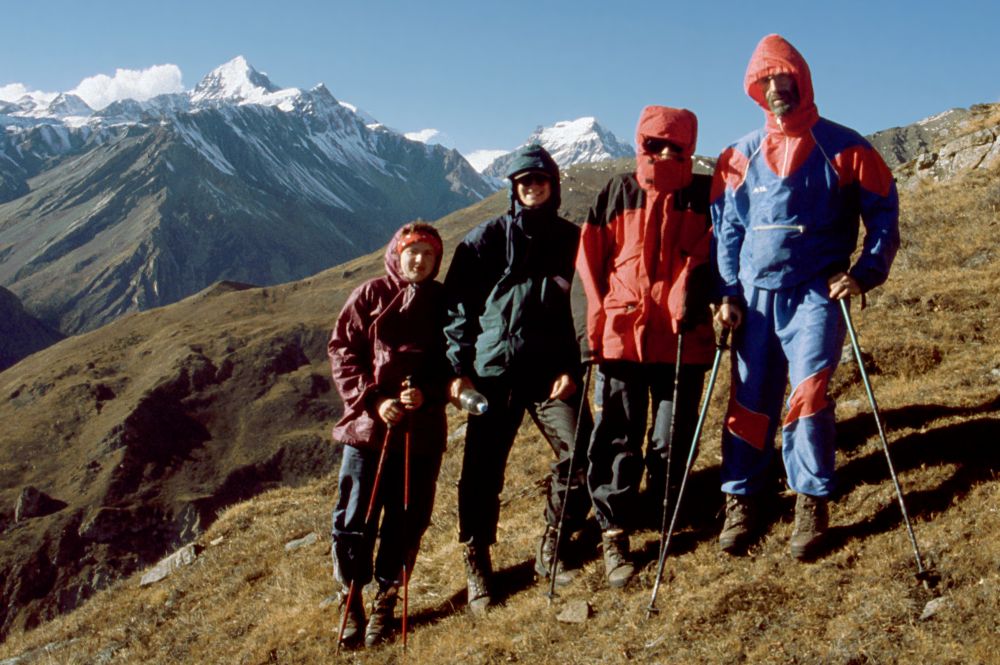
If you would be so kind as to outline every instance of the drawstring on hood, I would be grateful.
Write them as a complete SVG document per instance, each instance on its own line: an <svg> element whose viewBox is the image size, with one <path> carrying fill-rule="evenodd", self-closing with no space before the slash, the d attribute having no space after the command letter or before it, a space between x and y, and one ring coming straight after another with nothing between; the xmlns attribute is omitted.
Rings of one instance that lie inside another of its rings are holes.
<svg viewBox="0 0 1000 665"><path fill-rule="evenodd" d="M695 149L697 134L697 118L691 111L660 106L647 106L642 110L636 131L636 178L642 189L660 192L668 192L683 188L690 184L692 177L692 159ZM648 139L657 139L669 141L681 149L682 159L659 159L644 151L643 144Z"/></svg>
<svg viewBox="0 0 1000 665"><path fill-rule="evenodd" d="M744 85L745 92L765 110L767 131L797 136L807 133L819 118L818 110L815 104L811 73L805 59L789 42L779 35L772 34L764 37L758 44L750 60L745 74ZM758 81L765 77L788 73L795 81L799 96L798 106L788 114L778 119L769 108L764 91Z"/></svg>

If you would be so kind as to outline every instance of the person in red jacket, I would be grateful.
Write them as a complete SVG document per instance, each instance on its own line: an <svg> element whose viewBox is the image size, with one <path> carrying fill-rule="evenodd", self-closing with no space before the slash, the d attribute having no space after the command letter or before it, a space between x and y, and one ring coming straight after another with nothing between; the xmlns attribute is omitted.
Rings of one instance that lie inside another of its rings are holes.
<svg viewBox="0 0 1000 665"><path fill-rule="evenodd" d="M604 561L610 586L623 587L635 572L629 557L628 531L636 526L637 502L643 469L643 449L650 399L653 415L645 457L649 495L661 507L667 486L666 469L669 449L672 481L678 481L693 433L705 372L715 347L707 301L712 282L708 262L712 240L707 205L711 178L692 174L692 161L697 135L697 117L688 110L649 105L642 112L636 133L637 171L613 177L598 196L583 228L576 267L587 297L587 338L590 360L597 363L598 411L588 453L588 482L597 519L603 533ZM678 334L684 331L678 405L672 404ZM678 409L672 446L670 439L671 411Z"/></svg>
<svg viewBox="0 0 1000 665"><path fill-rule="evenodd" d="M364 642L369 646L384 640L394 627L393 616L404 564L411 572L421 538L430 522L438 474L446 442L447 428L445 410L450 372L444 349L445 304L442 285L434 280L442 259L442 242L434 226L418 222L405 225L397 232L385 251L385 275L366 282L349 295L327 345L333 378L343 402L344 414L333 429L333 439L344 444L332 530L335 579L346 588L353 582L356 587L341 639L346 645L359 642L364 628ZM370 526L365 524L382 446L389 446L376 493L375 516ZM367 626L360 590L374 575L379 585ZM404 513L404 437L410 433L409 500ZM380 547L372 563L376 534Z"/></svg>

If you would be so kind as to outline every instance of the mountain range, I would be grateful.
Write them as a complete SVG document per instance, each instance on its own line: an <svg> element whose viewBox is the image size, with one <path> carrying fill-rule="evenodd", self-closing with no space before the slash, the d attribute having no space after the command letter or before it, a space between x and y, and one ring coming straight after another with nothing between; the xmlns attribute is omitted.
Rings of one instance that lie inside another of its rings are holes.
<svg viewBox="0 0 1000 665"><path fill-rule="evenodd" d="M14 293L28 310L49 326L69 335L93 329L128 313L172 303L222 279L264 285L299 279L369 251L383 243L400 224L414 218L434 219L489 195L494 190L456 151L407 139L336 100L322 84L308 91L277 86L240 56L209 73L191 92L162 95L146 101L122 100L95 112L76 95L62 94L50 100L27 97L0 108L0 284Z"/></svg>

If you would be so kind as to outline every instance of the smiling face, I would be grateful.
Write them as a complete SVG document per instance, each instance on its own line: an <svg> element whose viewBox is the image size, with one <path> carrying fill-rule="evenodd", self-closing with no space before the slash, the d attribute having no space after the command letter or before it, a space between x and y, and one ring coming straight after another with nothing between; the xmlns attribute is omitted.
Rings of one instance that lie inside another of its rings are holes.
<svg viewBox="0 0 1000 665"><path fill-rule="evenodd" d="M551 198L552 189L551 180L545 173L538 171L530 171L514 178L515 189L518 199L522 205L528 208L535 208L543 205Z"/></svg>
<svg viewBox="0 0 1000 665"><path fill-rule="evenodd" d="M437 257L434 249L429 242L419 241L406 246L400 254L400 272L407 281L415 283L421 282L430 276L433 271Z"/></svg>
<svg viewBox="0 0 1000 665"><path fill-rule="evenodd" d="M775 116L782 117L794 111L800 100L795 80L790 74L781 73L762 78L758 82L762 89L769 108Z"/></svg>

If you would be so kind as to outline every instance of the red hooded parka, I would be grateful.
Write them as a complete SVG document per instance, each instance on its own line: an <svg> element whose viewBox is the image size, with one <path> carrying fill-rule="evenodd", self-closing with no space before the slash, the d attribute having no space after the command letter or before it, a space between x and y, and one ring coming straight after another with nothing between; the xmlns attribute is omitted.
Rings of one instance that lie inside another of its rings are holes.
<svg viewBox="0 0 1000 665"><path fill-rule="evenodd" d="M650 105L643 110L637 128L637 172L613 177L599 195L583 227L576 266L587 297L587 338L592 355L601 360L623 360L644 363L675 363L678 331L685 318L695 326L685 331L683 363L710 363L714 347L714 335L707 315L707 298L694 298L695 293L708 293L711 279L707 264L712 240L708 212L709 177L692 175L692 161L697 135L697 117L689 110ZM646 138L665 139L681 148L683 158L660 160L642 150Z"/></svg>

